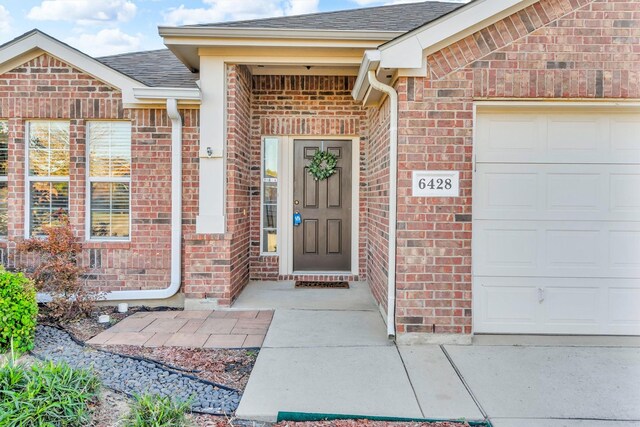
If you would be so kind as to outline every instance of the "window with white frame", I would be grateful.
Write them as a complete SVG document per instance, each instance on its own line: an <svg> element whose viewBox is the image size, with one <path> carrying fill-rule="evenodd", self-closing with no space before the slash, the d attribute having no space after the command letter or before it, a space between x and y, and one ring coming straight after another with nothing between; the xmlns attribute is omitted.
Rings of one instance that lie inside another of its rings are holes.
<svg viewBox="0 0 640 427"><path fill-rule="evenodd" d="M8 234L7 224L8 220L8 122L5 120L0 120L0 238L6 238Z"/></svg>
<svg viewBox="0 0 640 427"><path fill-rule="evenodd" d="M131 174L131 123L120 121L94 121L87 124L88 157L88 191L89 196L88 211L88 234L90 239L127 240L130 236L130 196Z"/></svg>
<svg viewBox="0 0 640 427"><path fill-rule="evenodd" d="M278 234L277 213L278 185L278 164L279 142L278 138L270 137L264 137L262 145L262 161L261 184L261 251L266 254L276 254L278 250L277 243Z"/></svg>
<svg viewBox="0 0 640 427"><path fill-rule="evenodd" d="M27 125L28 141L27 172L28 218L26 230L26 236L36 236L43 235L43 227L54 224L63 216L69 215L69 179L70 161L69 122L57 121L29 121Z"/></svg>

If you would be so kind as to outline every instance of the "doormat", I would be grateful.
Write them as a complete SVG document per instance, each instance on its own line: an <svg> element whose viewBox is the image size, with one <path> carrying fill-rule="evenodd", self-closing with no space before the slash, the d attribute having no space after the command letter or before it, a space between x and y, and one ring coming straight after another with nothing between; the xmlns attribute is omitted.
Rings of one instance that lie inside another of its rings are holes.
<svg viewBox="0 0 640 427"><path fill-rule="evenodd" d="M348 282L344 281L323 282L317 281L296 281L295 286L297 288L333 288L348 289L349 285Z"/></svg>

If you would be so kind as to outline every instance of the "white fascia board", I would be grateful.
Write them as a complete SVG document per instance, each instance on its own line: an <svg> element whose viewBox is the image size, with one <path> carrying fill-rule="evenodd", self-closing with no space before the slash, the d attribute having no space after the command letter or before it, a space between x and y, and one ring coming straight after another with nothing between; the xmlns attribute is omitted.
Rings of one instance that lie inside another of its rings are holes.
<svg viewBox="0 0 640 427"><path fill-rule="evenodd" d="M38 31L34 31L24 37L9 43L0 49L0 65L31 51L39 49L70 65L75 67L103 82L122 91L123 101L125 103L135 102L133 92L133 88L138 87L145 87L144 84L121 73L101 63L95 59L47 35Z"/></svg>
<svg viewBox="0 0 640 427"><path fill-rule="evenodd" d="M390 40L403 34L405 32L391 31L364 31L342 30L320 30L286 29L247 28L217 27L172 27L160 26L158 29L161 37L166 38L197 38L202 37L223 39L228 38L273 39L311 39L334 40Z"/></svg>
<svg viewBox="0 0 640 427"><path fill-rule="evenodd" d="M141 101L150 100L165 100L171 98L181 101L186 101L192 103L199 103L201 100L201 94L199 88L181 88L159 87L141 87L133 89L133 93L136 99Z"/></svg>
<svg viewBox="0 0 640 427"><path fill-rule="evenodd" d="M476 0L463 7L432 22L408 33L383 45L379 49L381 53L380 67L389 68L420 68L422 64L422 57L426 49L428 54L434 49L443 47L461 39L532 4L538 0Z"/></svg>
<svg viewBox="0 0 640 427"><path fill-rule="evenodd" d="M380 50L368 50L365 51L355 83L351 93L353 98L357 101L363 101L367 93L369 88L368 75L368 71L377 69L380 63Z"/></svg>

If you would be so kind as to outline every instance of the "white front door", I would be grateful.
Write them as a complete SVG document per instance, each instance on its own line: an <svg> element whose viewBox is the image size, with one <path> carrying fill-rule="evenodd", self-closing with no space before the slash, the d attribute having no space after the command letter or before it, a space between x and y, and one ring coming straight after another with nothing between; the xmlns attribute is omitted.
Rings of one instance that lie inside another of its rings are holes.
<svg viewBox="0 0 640 427"><path fill-rule="evenodd" d="M473 206L473 270L474 332L479 333L519 333L640 335L640 111L573 109L553 107L546 111L511 108L500 110L478 110L475 145L476 159Z"/></svg>

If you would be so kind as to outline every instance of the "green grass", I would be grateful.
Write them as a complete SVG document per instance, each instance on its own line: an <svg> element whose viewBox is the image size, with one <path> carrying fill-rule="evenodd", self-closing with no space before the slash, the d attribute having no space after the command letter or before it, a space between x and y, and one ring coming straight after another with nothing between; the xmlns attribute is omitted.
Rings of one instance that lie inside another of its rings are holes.
<svg viewBox="0 0 640 427"><path fill-rule="evenodd" d="M175 401L168 397L154 395L137 396L131 407L131 411L125 422L125 427L182 427L190 425L187 419L186 415L189 411L191 406L189 402L183 402Z"/></svg>
<svg viewBox="0 0 640 427"><path fill-rule="evenodd" d="M9 362L0 368L0 426L7 427L83 427L89 425L91 418L90 404L96 401L100 387L100 382L90 371L72 368L65 364L45 363L37 363L29 367Z"/></svg>

